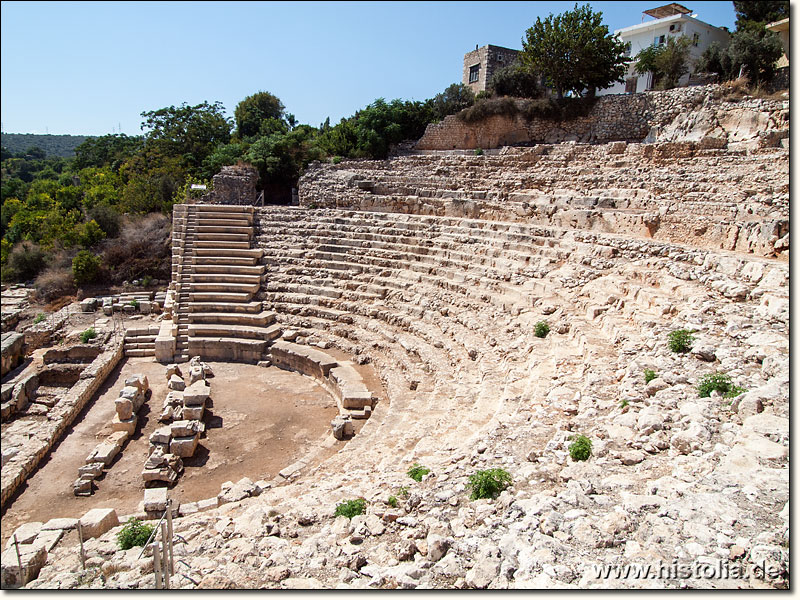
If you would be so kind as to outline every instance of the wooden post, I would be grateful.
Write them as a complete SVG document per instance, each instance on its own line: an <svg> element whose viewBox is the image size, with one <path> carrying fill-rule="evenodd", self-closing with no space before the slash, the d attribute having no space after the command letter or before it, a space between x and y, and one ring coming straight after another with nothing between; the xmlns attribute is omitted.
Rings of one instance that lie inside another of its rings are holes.
<svg viewBox="0 0 800 600"><path fill-rule="evenodd" d="M160 558L161 558L160 554L159 543L154 541L151 546L153 554L153 565L155 580L155 589L162 589L161 570Z"/></svg>
<svg viewBox="0 0 800 600"><path fill-rule="evenodd" d="M161 534L162 540L161 547L162 557L161 555L162 574L164 585L164 589L170 589L170 583L169 554L167 538L167 523L162 521L161 526Z"/></svg>
<svg viewBox="0 0 800 600"><path fill-rule="evenodd" d="M172 499L168 499L167 504L167 528L168 538L169 560L169 569L170 575L174 575L174 562L173 539L173 533L172 512L171 507L172 503Z"/></svg>
<svg viewBox="0 0 800 600"><path fill-rule="evenodd" d="M85 557L84 540L82 530L82 526L79 520L77 526L80 545L80 555L82 570L85 570Z"/></svg>
<svg viewBox="0 0 800 600"><path fill-rule="evenodd" d="M18 543L16 533L14 533L13 536L14 545L16 553L19 571L19 581L21 586L25 584L23 570L22 566L21 557L18 547Z"/></svg>

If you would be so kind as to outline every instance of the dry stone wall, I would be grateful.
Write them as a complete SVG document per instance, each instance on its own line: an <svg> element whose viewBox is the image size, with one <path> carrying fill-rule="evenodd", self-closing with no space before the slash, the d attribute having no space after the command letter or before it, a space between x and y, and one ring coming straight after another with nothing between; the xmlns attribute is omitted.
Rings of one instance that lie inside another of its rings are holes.
<svg viewBox="0 0 800 600"><path fill-rule="evenodd" d="M696 141L713 148L750 141L750 146L766 143L775 144L774 140L759 140L758 133L770 131L785 131L788 138L788 101L748 99L741 101L723 101L721 86L710 85L659 92L646 92L641 94L604 96L598 99L587 116L559 122L546 119L528 119L520 115L512 116L496 115L475 123L466 123L456 115L447 116L442 122L430 125L416 145L417 150L491 149L508 145L577 142L589 143L659 141Z"/></svg>

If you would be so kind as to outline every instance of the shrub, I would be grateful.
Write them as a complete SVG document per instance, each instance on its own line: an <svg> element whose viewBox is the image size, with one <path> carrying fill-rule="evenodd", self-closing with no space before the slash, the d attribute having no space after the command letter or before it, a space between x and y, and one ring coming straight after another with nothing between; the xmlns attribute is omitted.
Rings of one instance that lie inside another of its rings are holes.
<svg viewBox="0 0 800 600"><path fill-rule="evenodd" d="M47 269L37 277L34 284L37 295L40 299L46 302L51 302L56 299L75 293L75 283L71 268L54 265Z"/></svg>
<svg viewBox="0 0 800 600"><path fill-rule="evenodd" d="M548 323L545 321L538 321L534 326L534 335L539 338L543 338L547 336L550 329Z"/></svg>
<svg viewBox="0 0 800 600"><path fill-rule="evenodd" d="M40 323L46 319L46 316L42 313L38 313L33 322L35 324L36 324Z"/></svg>
<svg viewBox="0 0 800 600"><path fill-rule="evenodd" d="M366 513L366 501L362 498L345 501L337 505L335 511L335 516L344 516L351 520L355 516Z"/></svg>
<svg viewBox="0 0 800 600"><path fill-rule="evenodd" d="M670 350L676 353L686 353L690 351L695 338L692 335L693 331L691 330L680 329L671 332L668 338Z"/></svg>
<svg viewBox="0 0 800 600"><path fill-rule="evenodd" d="M629 401L627 399L623 399L620 403L620 408L623 409L629 405Z"/></svg>
<svg viewBox="0 0 800 600"><path fill-rule="evenodd" d="M11 250L8 255L6 268L3 271L3 279L6 280L23 282L34 279L45 266L47 255L37 244L27 241L25 241L14 246Z"/></svg>
<svg viewBox="0 0 800 600"><path fill-rule="evenodd" d="M571 458L575 461L586 461L591 455L592 443L590 439L583 435L578 435L573 442L568 448Z"/></svg>
<svg viewBox="0 0 800 600"><path fill-rule="evenodd" d="M484 154L484 151L480 148L476 148L474 152L474 153L476 156L480 156Z"/></svg>
<svg viewBox="0 0 800 600"><path fill-rule="evenodd" d="M151 525L144 524L137 519L132 517L117 535L118 544L122 550L127 550L135 546L144 546L152 533L154 529Z"/></svg>
<svg viewBox="0 0 800 600"><path fill-rule="evenodd" d="M424 475L430 473L430 469L416 463L407 471L407 475L419 483L421 481Z"/></svg>
<svg viewBox="0 0 800 600"><path fill-rule="evenodd" d="M395 508L398 506L398 501L396 496L392 495L388 497L387 502L387 503L390 507Z"/></svg>
<svg viewBox="0 0 800 600"><path fill-rule="evenodd" d="M714 373L705 375L699 382L697 388L700 397L709 397L713 391L718 391L726 398L732 398L747 391L747 390L733 384L730 377L726 374L721 372Z"/></svg>
<svg viewBox="0 0 800 600"><path fill-rule="evenodd" d="M650 369L645 369L644 372L644 378L646 383L648 383L657 377L657 375L654 370Z"/></svg>
<svg viewBox="0 0 800 600"><path fill-rule="evenodd" d="M88 341L97 337L97 333L92 326L84 331L80 335L80 339L83 344L90 342Z"/></svg>
<svg viewBox="0 0 800 600"><path fill-rule="evenodd" d="M335 156L331 158L331 164L336 165L342 162L343 158L342 156Z"/></svg>
<svg viewBox="0 0 800 600"><path fill-rule="evenodd" d="M76 284L80 285L94 282L99 275L101 262L99 257L86 250L81 250L74 258L72 264L72 273Z"/></svg>
<svg viewBox="0 0 800 600"><path fill-rule="evenodd" d="M139 308L139 302L138 300L134 298L128 304L134 307L134 309L138 310Z"/></svg>
<svg viewBox="0 0 800 600"><path fill-rule="evenodd" d="M407 486L401 486L398 491L399 495L403 497L404 498L408 498L410 494L409 490Z"/></svg>
<svg viewBox="0 0 800 600"><path fill-rule="evenodd" d="M171 239L170 235L171 219L160 214L151 214L146 217L128 220L118 238L108 239L103 244L103 262L109 272L109 283L120 285L124 281L131 281L147 275L161 279L169 279L171 275Z"/></svg>
<svg viewBox="0 0 800 600"><path fill-rule="evenodd" d="M471 475L468 481L468 485L471 489L470 498L474 500L488 498L496 498L511 483L512 479L509 473L502 469L497 468L479 471Z"/></svg>

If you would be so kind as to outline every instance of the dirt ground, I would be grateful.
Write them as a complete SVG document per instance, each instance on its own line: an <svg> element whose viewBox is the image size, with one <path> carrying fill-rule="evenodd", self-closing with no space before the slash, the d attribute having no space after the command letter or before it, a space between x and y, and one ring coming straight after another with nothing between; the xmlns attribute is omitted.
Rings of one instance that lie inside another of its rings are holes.
<svg viewBox="0 0 800 600"><path fill-rule="evenodd" d="M61 517L79 517L94 507L114 507L120 516L137 512L144 490L141 472L148 455L149 435L161 425L157 420L167 391L164 366L148 358L129 358L123 360L59 442L2 513L2 544L21 523ZM337 413L335 401L310 378L274 367L266 368L243 364L210 362L216 377L210 379L212 406L205 412L206 433L192 458L184 459L185 470L170 494L181 503L217 496L224 481L236 481L246 476L253 480L274 478L279 471L313 450L318 451L317 458L322 460L338 451L345 442L336 442L326 448L321 441L330 437L330 421ZM152 395L139 411L139 427L101 479L92 497L74 497L72 485L85 458L100 439L110 432L110 423L115 412L114 403L127 377L134 373L144 373L149 379Z"/></svg>

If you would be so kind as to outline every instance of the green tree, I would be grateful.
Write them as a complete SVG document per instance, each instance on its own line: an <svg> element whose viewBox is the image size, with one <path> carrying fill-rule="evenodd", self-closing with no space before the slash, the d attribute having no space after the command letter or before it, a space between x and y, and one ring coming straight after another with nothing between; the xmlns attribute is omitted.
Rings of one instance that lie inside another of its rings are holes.
<svg viewBox="0 0 800 600"><path fill-rule="evenodd" d="M732 71L729 75L731 79L737 77L741 67L744 67L744 71L751 83L758 84L770 81L775 73L775 63L782 56L783 48L779 36L773 32L763 29L745 28L735 32L732 36L730 44L727 50Z"/></svg>
<svg viewBox="0 0 800 600"><path fill-rule="evenodd" d="M748 1L734 0L733 3L737 19L736 24L737 31L751 27L760 28L769 23L789 17L790 4L789 0L768 0Z"/></svg>
<svg viewBox="0 0 800 600"><path fill-rule="evenodd" d="M636 57L635 70L640 75L649 72L653 73L654 86L658 89L670 89L677 87L679 79L689 71L688 60L691 44L689 38L682 36L677 38L669 37L665 44L657 46L652 45L642 50Z"/></svg>
<svg viewBox="0 0 800 600"><path fill-rule="evenodd" d="M596 89L606 87L614 82L622 81L626 70L625 45L609 32L607 26L602 24L602 12L596 13L587 5L580 7L576 4L575 9L556 16L551 15L543 21L537 17L536 23L527 30L522 42L523 49L520 58L523 65L531 71L543 75L548 85L555 89L560 99L567 92L592 95Z"/></svg>
<svg viewBox="0 0 800 600"><path fill-rule="evenodd" d="M191 174L195 175L199 174L203 160L221 144L228 144L231 136L231 122L224 115L224 107L219 101L212 104L205 102L191 107L185 103L178 107L172 106L153 111L142 112L144 119L141 128L147 131L144 144L154 157L168 157L179 158L183 167Z"/></svg>
<svg viewBox="0 0 800 600"><path fill-rule="evenodd" d="M543 96L543 90L540 85L540 77L535 73L530 70L523 67L518 61L495 71L488 85L489 91L495 96L508 96L526 98L537 98Z"/></svg>
<svg viewBox="0 0 800 600"><path fill-rule="evenodd" d="M79 170L89 167L99 167L110 166L117 170L124 160L132 156L141 149L143 142L142 136L128 136L124 134L110 134L108 135L88 138L75 149L75 168Z"/></svg>
<svg viewBox="0 0 800 600"><path fill-rule="evenodd" d="M435 120L441 120L446 116L454 114L473 105L475 101L475 96L471 89L462 83L457 84L453 83L442 92L433 97L429 102Z"/></svg>
<svg viewBox="0 0 800 600"><path fill-rule="evenodd" d="M238 104L234 112L234 116L239 139L245 139L259 134L264 135L261 131L262 122L267 119L283 120L285 107L277 97L269 92L261 91L247 97Z"/></svg>

